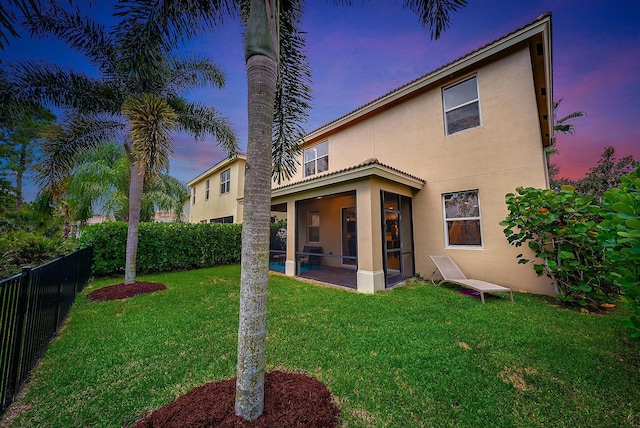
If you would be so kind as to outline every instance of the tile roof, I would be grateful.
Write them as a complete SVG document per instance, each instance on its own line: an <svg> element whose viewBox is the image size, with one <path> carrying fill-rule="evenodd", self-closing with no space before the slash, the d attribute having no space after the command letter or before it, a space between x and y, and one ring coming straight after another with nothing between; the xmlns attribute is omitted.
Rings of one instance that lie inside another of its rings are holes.
<svg viewBox="0 0 640 428"><path fill-rule="evenodd" d="M272 188L272 190L279 190L305 183L348 172L357 170L369 166L376 165L406 176L426 184L425 180L416 176L407 173L394 167L379 162L377 158L370 158L356 165L339 170L319 175L315 175L311 177L307 178L281 186Z"/></svg>

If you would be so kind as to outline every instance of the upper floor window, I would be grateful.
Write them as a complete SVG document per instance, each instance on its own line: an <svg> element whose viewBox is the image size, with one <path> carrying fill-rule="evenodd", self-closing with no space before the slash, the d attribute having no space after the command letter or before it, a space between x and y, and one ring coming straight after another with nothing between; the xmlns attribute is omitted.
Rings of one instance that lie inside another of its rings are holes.
<svg viewBox="0 0 640 428"><path fill-rule="evenodd" d="M443 89L443 100L445 120L446 135L450 135L463 130L480 126L480 119L479 96L477 81L477 77L474 76L461 82Z"/></svg>
<svg viewBox="0 0 640 428"><path fill-rule="evenodd" d="M195 205L196 201L196 187L193 187L192 190L192 204Z"/></svg>
<svg viewBox="0 0 640 428"><path fill-rule="evenodd" d="M329 157L328 156L328 141L325 141L304 150L304 173L305 177L326 171L328 170Z"/></svg>
<svg viewBox="0 0 640 428"><path fill-rule="evenodd" d="M208 179L206 180L205 193L205 200L209 200L210 188L210 180Z"/></svg>
<svg viewBox="0 0 640 428"><path fill-rule="evenodd" d="M445 223L445 237L447 246L482 246L481 225L481 220L479 204L479 192L476 190L444 194L443 199Z"/></svg>
<svg viewBox="0 0 640 428"><path fill-rule="evenodd" d="M220 180L221 184L220 191L221 194L228 193L230 190L230 169L226 169L228 170L223 171L220 176Z"/></svg>

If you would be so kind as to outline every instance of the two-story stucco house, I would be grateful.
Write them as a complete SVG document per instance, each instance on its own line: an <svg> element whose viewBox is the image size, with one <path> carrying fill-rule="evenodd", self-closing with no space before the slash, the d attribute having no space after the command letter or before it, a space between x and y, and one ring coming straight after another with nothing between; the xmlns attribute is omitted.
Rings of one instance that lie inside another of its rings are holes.
<svg viewBox="0 0 640 428"><path fill-rule="evenodd" d="M401 87L314 131L305 137L301 166L291 180L272 187L272 210L287 221L286 255L278 257L286 274L306 276L314 272L327 280L337 273L360 292L371 293L390 287L417 273L428 275L434 270L428 255L450 255L468 276L503 285L515 290L552 294L553 289L545 278L537 278L531 269L517 264L515 255L523 250L508 245L499 222L508 215L504 197L518 186L548 187L548 177L545 150L553 141L551 15L542 15L531 23ZM214 217L197 207L197 199L191 217L193 222ZM318 251L317 266L301 263L301 257ZM193 181L201 198L202 175Z"/></svg>
<svg viewBox="0 0 640 428"><path fill-rule="evenodd" d="M239 154L231 158L223 160L199 175L187 183L190 190L189 213L189 223L242 223L242 204L238 202L243 198L244 188L246 156Z"/></svg>

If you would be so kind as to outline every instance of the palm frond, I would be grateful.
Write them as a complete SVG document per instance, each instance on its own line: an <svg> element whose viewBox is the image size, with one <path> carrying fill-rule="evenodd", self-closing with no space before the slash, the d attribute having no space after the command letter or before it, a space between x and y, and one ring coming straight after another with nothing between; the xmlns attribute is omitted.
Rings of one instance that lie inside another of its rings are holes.
<svg viewBox="0 0 640 428"><path fill-rule="evenodd" d="M273 160L273 179L279 183L284 179L289 179L295 172L299 163L301 151L300 145L305 134L304 125L308 123L308 119L311 100L311 78L310 67L305 53L305 41L299 28L302 18L302 12L304 8L304 1L282 1L280 12L280 53L278 83L275 102L274 117L272 154Z"/></svg>
<svg viewBox="0 0 640 428"><path fill-rule="evenodd" d="M187 89L203 87L210 85L220 88L224 86L225 82L225 75L221 68L207 58L192 57L187 59L178 60L177 58L170 58L168 66L170 73L168 80L164 85L166 92L175 96Z"/></svg>
<svg viewBox="0 0 640 428"><path fill-rule="evenodd" d="M558 100L553 102L554 126L554 131L565 134L573 134L575 131L575 124L568 122L573 119L587 115L584 112L579 110L572 113L561 118L557 118L557 110L563 99Z"/></svg>
<svg viewBox="0 0 640 428"><path fill-rule="evenodd" d="M122 132L125 127L123 123L107 118L103 119L95 117L71 116L61 125L52 125L43 130L42 137L47 141L41 145L41 161L34 166L36 183L40 189L60 188L62 183L70 176L76 162L81 154L99 145L113 140Z"/></svg>
<svg viewBox="0 0 640 428"><path fill-rule="evenodd" d="M467 4L467 0L405 0L403 6L408 8L419 16L423 29L428 29L431 39L439 39L442 32L446 30L450 24L450 16L452 12L455 12Z"/></svg>
<svg viewBox="0 0 640 428"><path fill-rule="evenodd" d="M116 52L112 40L106 32L104 26L81 12L79 7L72 11L66 9L56 2L50 2L49 7L40 9L40 13L32 15L27 19L26 25L32 36L43 37L49 35L53 35L79 53L87 57L105 73L113 73L116 67Z"/></svg>
<svg viewBox="0 0 640 428"><path fill-rule="evenodd" d="M149 70L156 68L162 63L164 55L179 45L183 40L188 39L198 34L202 28L214 28L221 24L225 18L233 16L235 12L235 5L233 0L196 1L190 0L122 0L116 7L115 15L123 18L117 25L114 31L116 43L121 49L121 61L127 63L127 68L135 80L145 81L150 77Z"/></svg>
<svg viewBox="0 0 640 428"><path fill-rule="evenodd" d="M201 141L207 136L213 137L216 141L229 155L233 155L237 153L239 148L239 144L234 130L229 120L223 116L215 108L198 103L190 103L182 98L174 98L167 100L178 115L176 126L178 130L184 131L194 136L196 141Z"/></svg>
<svg viewBox="0 0 640 428"><path fill-rule="evenodd" d="M123 100L118 87L103 79L90 77L86 74L45 62L39 61L26 61L10 65L8 74L9 88L17 98L24 100L33 100L44 103L50 103L57 107L73 109L80 113L88 113L105 112L114 114L118 112Z"/></svg>

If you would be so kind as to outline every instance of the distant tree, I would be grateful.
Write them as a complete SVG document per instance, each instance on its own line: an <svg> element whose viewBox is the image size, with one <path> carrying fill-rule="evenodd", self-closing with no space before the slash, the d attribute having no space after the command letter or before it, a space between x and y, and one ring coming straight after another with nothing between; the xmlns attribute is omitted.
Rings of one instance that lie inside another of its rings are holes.
<svg viewBox="0 0 640 428"><path fill-rule="evenodd" d="M586 115L582 110L578 110L565 116L561 118L557 118L557 110L563 99L559 99L553 103L554 125L554 131L559 133L566 134L575 134L575 124L571 123L572 120L576 118L585 116Z"/></svg>
<svg viewBox="0 0 640 428"><path fill-rule="evenodd" d="M0 214L4 213L11 210L15 210L15 190L10 181L7 177L4 170L0 170Z"/></svg>
<svg viewBox="0 0 640 428"><path fill-rule="evenodd" d="M560 118L557 117L558 108L563 100L563 98L553 102L553 107L554 129L555 133L568 134L575 134L575 124L571 122L574 118L582 117L586 115L583 111L579 110L569 114ZM565 178L558 178L559 173L559 169L556 164L551 163L550 157L559 153L555 144L546 149L546 156L550 182L550 187L553 189L558 189L563 185L571 185L575 187L575 182Z"/></svg>
<svg viewBox="0 0 640 428"><path fill-rule="evenodd" d="M629 155L618 160L615 156L615 148L612 146L607 146L604 151L596 166L591 168L584 178L578 181L576 187L579 192L585 195L594 196L597 203L602 206L603 195L609 189L620 187L622 177L634 171L640 164Z"/></svg>
<svg viewBox="0 0 640 428"><path fill-rule="evenodd" d="M38 147L43 137L43 130L53 122L56 118L49 110L41 108L23 110L10 122L1 127L0 142L2 146L0 153L0 163L5 171L10 171L15 179L15 209L20 211L23 201L23 180L33 166L38 151Z"/></svg>

